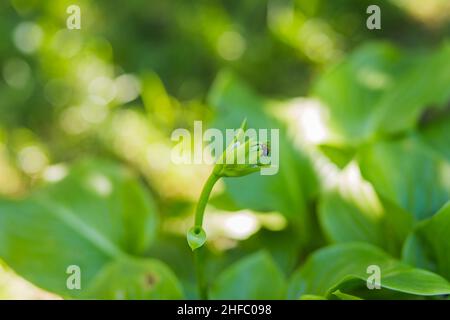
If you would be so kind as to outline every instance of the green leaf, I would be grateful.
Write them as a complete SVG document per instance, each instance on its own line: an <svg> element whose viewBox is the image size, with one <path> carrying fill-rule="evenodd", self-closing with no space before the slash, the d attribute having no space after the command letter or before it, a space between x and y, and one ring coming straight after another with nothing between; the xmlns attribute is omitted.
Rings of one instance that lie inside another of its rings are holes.
<svg viewBox="0 0 450 320"><path fill-rule="evenodd" d="M176 275L182 285L185 298L189 300L198 299L198 289L193 254L190 248L186 244L186 239L184 236L165 233L159 236L148 251L148 255L163 262L171 268ZM208 255L208 264L211 260Z"/></svg>
<svg viewBox="0 0 450 320"><path fill-rule="evenodd" d="M150 259L129 259L131 260L115 261L107 264L97 276L92 284L83 295L83 298L106 299L136 299L140 300L145 299L183 299L182 290L174 274L162 263L156 260Z"/></svg>
<svg viewBox="0 0 450 320"><path fill-rule="evenodd" d="M350 242L366 242L381 247L391 254L399 256L404 242L406 238L412 230L413 224L413 216L383 197L378 197L371 185L361 177L360 170L356 163L351 163L336 177L337 181L336 187L323 193L319 201L318 214L320 225L328 240L333 243Z"/></svg>
<svg viewBox="0 0 450 320"><path fill-rule="evenodd" d="M210 293L211 299L235 299L239 300L248 299L272 299L270 300L283 299L286 297L286 281L283 275L273 261L270 255L263 251L246 257L238 261L221 273L213 284Z"/></svg>
<svg viewBox="0 0 450 320"><path fill-rule="evenodd" d="M45 203L47 199L64 207L69 207L83 221L91 225L101 233L109 238L113 239L120 248L129 253L138 254L143 253L148 248L155 237L158 224L158 218L153 200L150 194L146 191L133 173L125 168L110 162L97 160L85 160L72 167L68 175L58 183L47 185L43 190L39 190L35 196L36 200L42 199Z"/></svg>
<svg viewBox="0 0 450 320"><path fill-rule="evenodd" d="M404 241L412 229L413 221L412 215L398 207L384 200L380 201L378 210L372 206L374 199L365 198L366 194L359 193L358 202L351 198L347 198L336 192L325 193L319 204L319 219L321 226L329 241L333 243L354 242L366 242L381 247L392 254L399 255Z"/></svg>
<svg viewBox="0 0 450 320"><path fill-rule="evenodd" d="M298 299L301 300L328 300L325 297L317 295L303 295Z"/></svg>
<svg viewBox="0 0 450 320"><path fill-rule="evenodd" d="M398 141L380 142L362 149L358 157L362 174L374 187L379 194L405 210L414 214L415 218L419 220L432 216L450 198L450 164L428 150L415 139L407 138Z"/></svg>
<svg viewBox="0 0 450 320"><path fill-rule="evenodd" d="M82 296L83 288L87 289L105 265L115 261L121 262L128 259L131 254L138 254L147 249L155 235L157 217L151 197L142 187L131 173L123 168L109 162L99 161L83 161L72 168L67 176L60 181L43 188L27 199L19 201L0 201L0 257L19 274L40 287L64 296ZM69 290L66 285L67 276L66 269L72 265L80 266L81 272L81 282L82 290Z"/></svg>
<svg viewBox="0 0 450 320"><path fill-rule="evenodd" d="M450 116L442 117L439 119L430 123L426 126L421 129L419 134L422 139L444 158L450 163Z"/></svg>
<svg viewBox="0 0 450 320"><path fill-rule="evenodd" d="M312 94L323 102L329 113L326 122L330 137L328 143L343 145L359 145L381 135L392 134L408 130L415 127L426 108L433 106L443 107L450 98L450 66L447 59L450 54L450 45L446 44L431 53L419 54L406 54L386 43L372 43L364 45L356 50L345 60L320 77L313 89Z"/></svg>
<svg viewBox="0 0 450 320"><path fill-rule="evenodd" d="M353 158L355 154L355 150L353 148L335 147L337 146L327 145L323 144L318 146L321 152L326 155L329 159L341 169L345 168Z"/></svg>
<svg viewBox="0 0 450 320"><path fill-rule="evenodd" d="M402 252L402 259L404 262L419 268L434 271L437 269L435 263L429 255L425 246L423 242L419 239L415 233L411 233L405 241Z"/></svg>
<svg viewBox="0 0 450 320"><path fill-rule="evenodd" d="M347 294L343 292L339 291L341 290L336 290L336 291L332 293L334 295L340 299L341 300L362 300L362 299L353 295Z"/></svg>
<svg viewBox="0 0 450 320"><path fill-rule="evenodd" d="M297 265L299 257L301 254L301 246L296 235L297 231L293 228L288 226L288 227L280 231L271 231L264 228L247 239L240 242L238 247L234 250L240 253L241 251L245 256L262 248L269 253L273 260L284 274L287 275L291 273Z"/></svg>
<svg viewBox="0 0 450 320"><path fill-rule="evenodd" d="M372 293L379 294L389 294L389 291L402 294L428 296L450 294L450 284L443 278L431 272L411 267L392 258L378 248L368 244L360 243L346 243L326 247L315 252L308 258L304 265L297 270L291 280L288 297L294 299L306 294L320 295L328 297L337 290L343 290L352 294L349 290L358 288L358 297L370 297ZM368 278L371 274L367 273L367 268L373 264L379 267L381 272L380 289L369 290L365 285Z"/></svg>
<svg viewBox="0 0 450 320"><path fill-rule="evenodd" d="M330 132L330 138L328 142L339 144L357 145L371 137L375 132L376 127L372 117L375 112L376 103L391 86L394 81L394 75L399 73L404 68L401 63L403 56L397 49L386 43L371 43L363 46L354 51L346 60L334 67L319 78L312 91L312 95L319 98L327 109L329 114L326 125Z"/></svg>
<svg viewBox="0 0 450 320"><path fill-rule="evenodd" d="M381 245L382 241L382 232L378 216L371 211L365 211L361 210L353 203L345 199L336 192L331 192L323 196L320 202L319 211L319 217L321 226L330 241L335 243L360 241L367 242L377 245Z"/></svg>
<svg viewBox="0 0 450 320"><path fill-rule="evenodd" d="M448 239L448 235L450 228L450 202L446 202L448 203L435 215L431 218L419 224L407 243L404 249L404 259L409 262L422 267L428 268L436 272L450 280L450 242Z"/></svg>
<svg viewBox="0 0 450 320"><path fill-rule="evenodd" d="M397 132L415 127L425 108L431 106L444 107L450 98L450 64L448 63L450 54L450 44L444 44L442 47L430 53L425 54L419 57L413 67L408 69L396 82L392 89L383 96L376 107L377 111L376 118L378 130L384 133L390 133Z"/></svg>

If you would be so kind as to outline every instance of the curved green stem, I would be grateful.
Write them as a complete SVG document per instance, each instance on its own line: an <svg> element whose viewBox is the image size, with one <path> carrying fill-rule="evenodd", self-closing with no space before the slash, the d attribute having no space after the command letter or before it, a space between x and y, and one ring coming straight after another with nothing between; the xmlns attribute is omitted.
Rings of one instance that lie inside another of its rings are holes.
<svg viewBox="0 0 450 320"><path fill-rule="evenodd" d="M221 177L212 172L205 184L201 193L196 209L195 215L195 219L194 232L198 234L202 231L202 227L205 209L212 190L215 184L219 179ZM207 300L207 285L205 280L204 271L204 248L197 248L194 252L194 261L197 277L197 282L199 295L200 299Z"/></svg>
<svg viewBox="0 0 450 320"><path fill-rule="evenodd" d="M199 199L196 210L195 217L195 227L202 227L204 214L205 209L211 192L215 184L220 178L221 177L217 175L213 172L209 177L204 186Z"/></svg>

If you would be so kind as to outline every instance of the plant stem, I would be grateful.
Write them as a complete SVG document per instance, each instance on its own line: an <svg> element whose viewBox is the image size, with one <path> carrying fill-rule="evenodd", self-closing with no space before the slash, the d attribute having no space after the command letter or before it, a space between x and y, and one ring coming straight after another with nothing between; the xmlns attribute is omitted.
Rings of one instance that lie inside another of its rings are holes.
<svg viewBox="0 0 450 320"><path fill-rule="evenodd" d="M204 261L202 261L204 248L198 248L193 252L194 256L194 262L196 270L197 280L197 282L199 297L202 300L206 300L208 299L207 294L207 288L205 279L204 274Z"/></svg>
<svg viewBox="0 0 450 320"><path fill-rule="evenodd" d="M221 177L212 172L205 184L201 193L197 206L195 216L195 226L198 230L200 232L203 223L204 213L211 192L215 184L219 179ZM200 299L205 300L207 299L207 287L204 274L204 248L199 248L193 251L194 257L194 262L196 270L197 278L197 282L199 294Z"/></svg>
<svg viewBox="0 0 450 320"><path fill-rule="evenodd" d="M209 198L211 192L213 187L215 184L220 178L221 177L217 175L213 172L209 177L204 186L199 199L196 210L195 217L195 226L198 227L202 227L205 208Z"/></svg>

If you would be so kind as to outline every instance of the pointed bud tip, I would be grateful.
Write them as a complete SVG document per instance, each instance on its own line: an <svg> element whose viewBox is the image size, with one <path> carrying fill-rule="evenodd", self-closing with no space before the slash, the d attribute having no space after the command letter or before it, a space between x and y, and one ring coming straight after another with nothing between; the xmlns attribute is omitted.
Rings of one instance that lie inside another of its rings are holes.
<svg viewBox="0 0 450 320"><path fill-rule="evenodd" d="M245 131L247 126L247 118L244 118L241 124L240 128Z"/></svg>

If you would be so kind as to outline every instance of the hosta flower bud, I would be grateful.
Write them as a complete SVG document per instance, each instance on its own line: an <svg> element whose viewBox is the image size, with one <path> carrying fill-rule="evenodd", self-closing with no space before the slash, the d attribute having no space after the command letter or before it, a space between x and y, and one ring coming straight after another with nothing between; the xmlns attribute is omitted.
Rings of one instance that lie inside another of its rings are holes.
<svg viewBox="0 0 450 320"><path fill-rule="evenodd" d="M246 138L245 133L246 122L245 119L234 138L232 143L228 146L222 155L217 161L213 171L215 175L222 177L238 177L247 175L251 173L259 171L263 167L267 167L268 165L261 162L262 157L268 156L269 152L269 148L268 144L255 141L253 138Z"/></svg>

